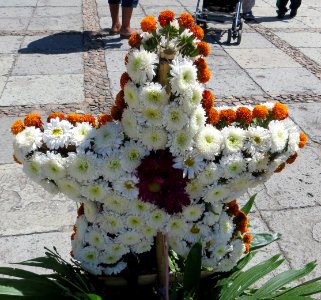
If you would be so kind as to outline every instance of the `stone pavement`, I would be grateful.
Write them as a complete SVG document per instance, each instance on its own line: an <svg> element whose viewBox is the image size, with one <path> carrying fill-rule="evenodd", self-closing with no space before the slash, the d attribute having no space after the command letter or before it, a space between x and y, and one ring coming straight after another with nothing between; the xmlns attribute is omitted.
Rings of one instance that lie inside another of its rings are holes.
<svg viewBox="0 0 321 300"><path fill-rule="evenodd" d="M38 112L44 115L51 111L100 113L108 110L119 88L119 78L124 69L124 57L128 48L127 41L115 36L108 36L106 29L112 25L106 0L0 0L0 133L1 139L0 158L0 265L42 255L44 246L56 245L61 253L66 256L70 250L69 239L71 227L74 222L76 206L73 202L61 196L52 197L24 176L20 167L12 161L12 140L9 127L14 120L30 112ZM253 231L270 231L282 233L283 238L260 253L258 259L280 252L287 260L283 268L298 267L314 259L320 260L314 275L321 276L321 261L318 256L321 251L321 148L321 18L321 0L304 0L296 19L279 21L275 17L275 0L257 0L254 10L258 23L244 25L242 42L239 46L225 45L227 24L209 25L206 37L212 49L208 62L212 71L212 78L208 85L216 94L216 105L257 103L265 101L280 100L288 104L291 117L308 135L310 141L295 163L249 194L258 193L257 200L251 222ZM197 0L140 0L139 8L135 9L132 21L133 26L138 29L140 19L146 15L157 15L161 10L170 8L176 13L193 12Z"/></svg>

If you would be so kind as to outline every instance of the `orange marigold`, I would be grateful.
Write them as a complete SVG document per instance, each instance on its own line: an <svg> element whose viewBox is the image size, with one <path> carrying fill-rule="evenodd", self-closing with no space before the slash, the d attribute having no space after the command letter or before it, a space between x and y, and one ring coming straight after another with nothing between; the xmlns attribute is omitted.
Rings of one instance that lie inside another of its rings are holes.
<svg viewBox="0 0 321 300"><path fill-rule="evenodd" d="M124 91L122 90L118 92L116 96L115 105L121 109L123 109L127 107L127 105L124 98Z"/></svg>
<svg viewBox="0 0 321 300"><path fill-rule="evenodd" d="M279 102L276 102L272 110L272 115L274 119L279 120L283 120L288 117L288 109L286 105Z"/></svg>
<svg viewBox="0 0 321 300"><path fill-rule="evenodd" d="M94 116L90 114L86 114L82 116L82 118L81 122L86 122L90 123L93 127L96 127L96 121Z"/></svg>
<svg viewBox="0 0 321 300"><path fill-rule="evenodd" d="M114 105L111 109L111 115L114 120L119 121L120 121L122 117L123 109L119 108L118 106Z"/></svg>
<svg viewBox="0 0 321 300"><path fill-rule="evenodd" d="M202 42L197 43L197 49L200 55L202 55L206 57L210 54L210 48L208 44L209 43L204 42L200 41Z"/></svg>
<svg viewBox="0 0 321 300"><path fill-rule="evenodd" d="M295 153L289 157L286 161L287 164L291 164L295 161L298 156L297 152Z"/></svg>
<svg viewBox="0 0 321 300"><path fill-rule="evenodd" d="M252 120L252 111L249 109L245 107L239 107L236 111L236 116L238 121L244 122L248 125Z"/></svg>
<svg viewBox="0 0 321 300"><path fill-rule="evenodd" d="M98 117L98 121L99 125L104 125L108 122L112 122L113 120L112 116L109 114L100 114Z"/></svg>
<svg viewBox="0 0 321 300"><path fill-rule="evenodd" d="M248 220L247 216L243 211L239 211L234 219L234 223L236 224L237 231L238 229L242 234L248 231Z"/></svg>
<svg viewBox="0 0 321 300"><path fill-rule="evenodd" d="M258 105L256 106L255 106L252 112L253 118L259 118L264 119L268 116L269 112L268 108L266 106L262 105Z"/></svg>
<svg viewBox="0 0 321 300"><path fill-rule="evenodd" d="M300 136L299 148L303 148L307 142L307 136L302 132L301 131Z"/></svg>
<svg viewBox="0 0 321 300"><path fill-rule="evenodd" d="M190 29L194 26L194 19L192 15L188 13L182 13L179 18L178 21L179 25L184 27Z"/></svg>
<svg viewBox="0 0 321 300"><path fill-rule="evenodd" d="M220 115L216 109L212 107L208 112L208 115L207 115L209 123L215 126L219 121L220 119Z"/></svg>
<svg viewBox="0 0 321 300"><path fill-rule="evenodd" d="M277 173L281 172L285 167L286 165L286 163L283 163L281 164L276 168L274 172Z"/></svg>
<svg viewBox="0 0 321 300"><path fill-rule="evenodd" d="M213 107L215 98L211 91L209 90L204 90L202 94L202 104L203 108L207 111L209 110Z"/></svg>
<svg viewBox="0 0 321 300"><path fill-rule="evenodd" d="M152 16L147 16L141 21L140 25L143 32L151 32L157 29L157 24L156 19Z"/></svg>
<svg viewBox="0 0 321 300"><path fill-rule="evenodd" d="M164 10L159 14L158 19L159 22L162 27L167 26L169 25L171 21L173 21L175 17L175 13L173 11L169 10Z"/></svg>
<svg viewBox="0 0 321 300"><path fill-rule="evenodd" d="M30 127L30 126L34 126L38 128L41 128L43 123L42 124L41 116L39 114L35 113L33 114L28 114L24 119L24 125Z"/></svg>
<svg viewBox="0 0 321 300"><path fill-rule="evenodd" d="M236 112L232 109L224 109L220 111L220 120L224 120L225 121L229 124L233 123L236 119Z"/></svg>
<svg viewBox="0 0 321 300"><path fill-rule="evenodd" d="M11 126L11 132L15 135L16 135L21 132L25 129L25 127L21 119L19 119L15 121Z"/></svg>
<svg viewBox="0 0 321 300"><path fill-rule="evenodd" d="M127 72L123 72L125 73L122 73L120 80L120 86L122 90L123 90L125 86L129 80L130 78Z"/></svg>
<svg viewBox="0 0 321 300"><path fill-rule="evenodd" d="M133 48L139 48L141 44L142 39L140 35L136 32L135 32L131 34L128 40L129 45Z"/></svg>
<svg viewBox="0 0 321 300"><path fill-rule="evenodd" d="M246 243L250 244L252 241L252 235L250 233L246 233L243 238L244 243Z"/></svg>
<svg viewBox="0 0 321 300"><path fill-rule="evenodd" d="M245 254L249 253L250 249L250 245L247 243L243 244L245 245Z"/></svg>
<svg viewBox="0 0 321 300"><path fill-rule="evenodd" d="M66 117L66 118L71 124L76 125L76 123L78 123L82 122L82 116L80 114L72 113L70 115L69 113Z"/></svg>
<svg viewBox="0 0 321 300"><path fill-rule="evenodd" d="M207 69L208 67L206 60L204 58L200 57L201 58L196 59L193 64L197 67L198 70Z"/></svg>
<svg viewBox="0 0 321 300"><path fill-rule="evenodd" d="M211 77L211 73L209 69L207 68L199 70L198 71L197 73L199 82L204 83L208 82L209 81Z"/></svg>
<svg viewBox="0 0 321 300"><path fill-rule="evenodd" d="M196 25L189 29L191 30L190 31L193 33L194 37L198 39L199 40L203 40L204 36L204 30L198 25Z"/></svg>
<svg viewBox="0 0 321 300"><path fill-rule="evenodd" d="M65 115L63 113L59 112L53 112L55 113L50 113L47 118L47 122L50 122L51 119L56 119L58 117L60 121L65 119Z"/></svg>
<svg viewBox="0 0 321 300"><path fill-rule="evenodd" d="M239 212L239 207L236 200L234 200L230 202L227 205L228 209L227 211L229 215L236 216Z"/></svg>

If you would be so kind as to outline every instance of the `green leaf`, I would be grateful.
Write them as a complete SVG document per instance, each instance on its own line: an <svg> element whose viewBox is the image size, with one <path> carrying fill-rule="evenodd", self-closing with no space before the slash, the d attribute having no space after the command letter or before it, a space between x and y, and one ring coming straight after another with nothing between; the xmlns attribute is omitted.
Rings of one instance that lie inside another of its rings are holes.
<svg viewBox="0 0 321 300"><path fill-rule="evenodd" d="M185 267L184 271L183 284L183 288L186 293L190 293L194 291L196 295L196 300L197 298L199 284L201 276L201 270L202 250L202 246L200 242L194 244L189 253L187 258Z"/></svg>
<svg viewBox="0 0 321 300"><path fill-rule="evenodd" d="M316 266L316 262L312 262L307 264L304 268L297 270L288 270L279 274L272 278L268 281L260 288L254 293L253 298L253 299L257 299L264 298L269 296L276 291L288 284L305 276L311 272Z"/></svg>
<svg viewBox="0 0 321 300"><path fill-rule="evenodd" d="M250 245L250 250L253 251L261 248L266 246L275 241L280 239L281 238L281 234L277 233L252 233L252 241Z"/></svg>
<svg viewBox="0 0 321 300"><path fill-rule="evenodd" d="M234 299L241 295L242 295L243 291L248 288L257 281L275 269L284 262L284 258L279 260L280 255L276 255L271 258L257 265L244 272L240 273L231 283L223 288L221 292L221 296L220 300L227 300Z"/></svg>
<svg viewBox="0 0 321 300"><path fill-rule="evenodd" d="M103 298L95 294L87 294L85 295L89 298L87 299L94 300L102 300Z"/></svg>
<svg viewBox="0 0 321 300"><path fill-rule="evenodd" d="M250 198L247 202L243 207L241 210L247 215L250 211L255 201L255 199L257 195L258 194L254 194L254 195L250 197Z"/></svg>
<svg viewBox="0 0 321 300"><path fill-rule="evenodd" d="M32 278L42 278L42 276L32 272L21 269L8 267L0 267L0 274L19 278L23 278L27 279Z"/></svg>

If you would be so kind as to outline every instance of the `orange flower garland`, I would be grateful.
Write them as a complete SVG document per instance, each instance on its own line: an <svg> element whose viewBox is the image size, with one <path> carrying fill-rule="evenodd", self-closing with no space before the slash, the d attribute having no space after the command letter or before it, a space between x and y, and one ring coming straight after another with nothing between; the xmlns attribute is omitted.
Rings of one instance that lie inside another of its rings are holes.
<svg viewBox="0 0 321 300"><path fill-rule="evenodd" d="M129 45L133 48L139 48L141 44L142 39L140 35L136 32L135 32L131 34L128 40ZM126 60L125 61L126 63Z"/></svg>
<svg viewBox="0 0 321 300"><path fill-rule="evenodd" d="M229 124L233 123L236 119L236 112L232 109L224 109L220 111L220 120L224 120L225 121Z"/></svg>
<svg viewBox="0 0 321 300"><path fill-rule="evenodd" d="M285 168L286 164L287 163L283 163L281 164L275 169L274 173L279 173Z"/></svg>
<svg viewBox="0 0 321 300"><path fill-rule="evenodd" d="M182 13L179 18L178 21L179 25L184 27L190 29L194 26L194 18L188 13Z"/></svg>
<svg viewBox="0 0 321 300"><path fill-rule="evenodd" d="M108 114L100 114L98 117L98 122L100 126L103 125L104 125L108 122L112 122L113 120L112 116Z"/></svg>
<svg viewBox="0 0 321 300"><path fill-rule="evenodd" d="M307 136L302 132L301 131L300 136L299 148L303 148L307 142Z"/></svg>
<svg viewBox="0 0 321 300"><path fill-rule="evenodd" d="M256 106L255 106L252 112L253 116L253 118L257 118L264 119L268 116L269 112L267 107L263 105L258 105Z"/></svg>
<svg viewBox="0 0 321 300"><path fill-rule="evenodd" d="M220 115L216 109L212 107L208 112L208 117L207 115L209 123L215 126L219 121L220 119Z"/></svg>
<svg viewBox="0 0 321 300"><path fill-rule="evenodd" d="M157 24L156 19L152 16L147 16L141 21L140 25L143 32L149 32L149 33L157 29Z"/></svg>
<svg viewBox="0 0 321 300"><path fill-rule="evenodd" d="M29 127L31 126L35 126L37 128L41 128L43 123L42 123L40 114L35 113L33 114L28 114L24 119L24 125Z"/></svg>
<svg viewBox="0 0 321 300"><path fill-rule="evenodd" d="M111 115L114 120L119 121L121 120L123 111L122 109L115 105L111 108Z"/></svg>
<svg viewBox="0 0 321 300"><path fill-rule="evenodd" d="M47 122L50 122L51 119L54 119L59 118L60 121L65 119L65 115L63 113L59 112L53 112L55 113L50 113L47 118Z"/></svg>
<svg viewBox="0 0 321 300"><path fill-rule="evenodd" d="M20 120L22 119L19 119L15 121L11 126L11 132L15 135L16 135L21 132L25 129L25 127L22 121Z"/></svg>
<svg viewBox="0 0 321 300"><path fill-rule="evenodd" d="M198 25L196 25L189 29L191 30L190 31L193 33L194 37L200 40L203 40L204 36L204 30Z"/></svg>
<svg viewBox="0 0 321 300"><path fill-rule="evenodd" d="M115 105L121 109L123 109L127 107L127 105L124 99L124 91L122 90L118 92L116 96Z"/></svg>
<svg viewBox="0 0 321 300"><path fill-rule="evenodd" d="M96 127L96 121L94 116L89 114L86 114L82 116L82 118L81 122L87 122L93 126L94 127Z"/></svg>
<svg viewBox="0 0 321 300"><path fill-rule="evenodd" d="M130 78L127 72L123 72L125 73L122 73L120 80L120 86L122 90L123 90L125 86L130 79Z"/></svg>
<svg viewBox="0 0 321 300"><path fill-rule="evenodd" d="M279 102L276 102L272 110L272 115L274 119L279 120L283 120L288 117L288 109L286 105Z"/></svg>
<svg viewBox="0 0 321 300"><path fill-rule="evenodd" d="M232 200L234 201L230 201L227 205L228 208L227 213L231 216L235 216L240 212L239 207L236 200Z"/></svg>
<svg viewBox="0 0 321 300"><path fill-rule="evenodd" d="M252 111L249 109L245 107L239 107L236 111L236 117L238 121L243 122L248 125L252 120Z"/></svg>
<svg viewBox="0 0 321 300"><path fill-rule="evenodd" d="M162 27L170 25L170 22L174 20L175 16L175 13L173 11L169 10L164 10L159 14L158 19L159 22Z"/></svg>
<svg viewBox="0 0 321 300"><path fill-rule="evenodd" d="M204 42L200 41L202 42L197 43L197 49L199 53L199 55L204 55L202 56L207 57L210 53L210 48L208 44L209 43Z"/></svg>
<svg viewBox="0 0 321 300"><path fill-rule="evenodd" d="M66 118L71 124L76 125L76 123L78 123L82 122L82 116L80 114L70 113L72 114L68 114Z"/></svg>
<svg viewBox="0 0 321 300"><path fill-rule="evenodd" d="M202 94L202 104L203 108L207 111L209 110L213 107L215 98L211 91L209 90L204 90Z"/></svg>
<svg viewBox="0 0 321 300"><path fill-rule="evenodd" d="M291 164L295 161L298 156L297 152L296 154L295 152L293 155L289 157L286 161L287 164Z"/></svg>

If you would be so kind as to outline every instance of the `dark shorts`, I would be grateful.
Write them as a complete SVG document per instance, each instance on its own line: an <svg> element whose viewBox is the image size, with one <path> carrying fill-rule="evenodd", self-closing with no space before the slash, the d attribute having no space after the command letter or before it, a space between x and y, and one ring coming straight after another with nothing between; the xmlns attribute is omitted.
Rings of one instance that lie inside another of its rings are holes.
<svg viewBox="0 0 321 300"><path fill-rule="evenodd" d="M123 8L124 7L129 7L133 8L137 7L138 3L138 0L108 0L108 3L111 4L121 4Z"/></svg>

